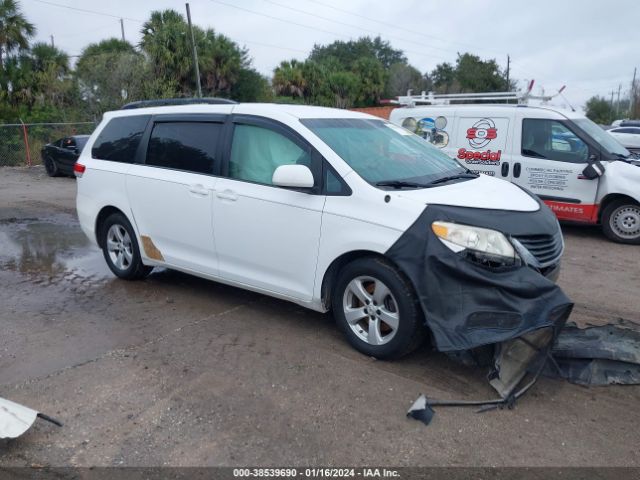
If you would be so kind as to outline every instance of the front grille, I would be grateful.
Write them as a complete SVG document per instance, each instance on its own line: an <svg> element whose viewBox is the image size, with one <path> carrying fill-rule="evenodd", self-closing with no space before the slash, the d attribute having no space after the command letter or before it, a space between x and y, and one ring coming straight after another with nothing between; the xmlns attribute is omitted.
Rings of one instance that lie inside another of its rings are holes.
<svg viewBox="0 0 640 480"><path fill-rule="evenodd" d="M541 267L544 267L557 262L563 250L562 234L559 232L554 235L534 235L514 236L515 239L534 256L539 263Z"/></svg>

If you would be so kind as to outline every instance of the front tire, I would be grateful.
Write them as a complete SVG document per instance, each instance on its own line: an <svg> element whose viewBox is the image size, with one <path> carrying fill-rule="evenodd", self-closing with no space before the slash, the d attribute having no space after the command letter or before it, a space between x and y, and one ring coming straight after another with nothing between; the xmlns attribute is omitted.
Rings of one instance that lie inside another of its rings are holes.
<svg viewBox="0 0 640 480"><path fill-rule="evenodd" d="M335 320L352 346L364 354L381 359L389 359L401 357L416 349L422 342L426 335L422 312L412 286L408 280L394 265L382 258L368 257L355 260L347 265L340 271L332 296L332 307Z"/></svg>
<svg viewBox="0 0 640 480"><path fill-rule="evenodd" d="M630 200L620 199L609 204L604 210L602 214L602 225L603 233L610 239L618 243L631 244L640 244L640 205Z"/></svg>
<svg viewBox="0 0 640 480"><path fill-rule="evenodd" d="M112 213L103 223L100 230L100 245L102 245L103 254L109 268L117 277L128 280L140 279L146 277L154 267L145 266L142 262L140 251L133 228L127 218L122 213Z"/></svg>

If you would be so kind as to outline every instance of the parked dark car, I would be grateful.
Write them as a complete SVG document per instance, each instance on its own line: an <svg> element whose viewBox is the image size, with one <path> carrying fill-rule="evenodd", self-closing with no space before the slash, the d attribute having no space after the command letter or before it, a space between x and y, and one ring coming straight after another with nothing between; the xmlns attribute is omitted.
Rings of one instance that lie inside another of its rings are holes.
<svg viewBox="0 0 640 480"><path fill-rule="evenodd" d="M73 167L88 139L90 135L75 135L73 136L65 137L54 142L47 144L42 148L41 153L42 160L48 175L53 177L63 175L69 175L73 176Z"/></svg>

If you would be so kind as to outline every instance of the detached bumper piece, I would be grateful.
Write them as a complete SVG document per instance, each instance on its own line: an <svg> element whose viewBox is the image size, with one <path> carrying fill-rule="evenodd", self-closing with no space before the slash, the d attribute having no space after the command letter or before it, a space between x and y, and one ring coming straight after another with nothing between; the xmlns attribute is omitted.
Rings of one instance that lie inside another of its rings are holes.
<svg viewBox="0 0 640 480"><path fill-rule="evenodd" d="M62 423L55 419L46 415L24 406L8 400L0 398L0 439L6 439L17 438L27 431L33 424L37 417L61 427Z"/></svg>
<svg viewBox="0 0 640 480"><path fill-rule="evenodd" d="M617 384L640 384L640 324L620 319L616 324L607 324L595 326L581 326L573 323L569 324L562 330L552 351L553 356L557 364L557 368L547 368L544 373L548 376L558 376L573 383L584 385L599 386Z"/></svg>

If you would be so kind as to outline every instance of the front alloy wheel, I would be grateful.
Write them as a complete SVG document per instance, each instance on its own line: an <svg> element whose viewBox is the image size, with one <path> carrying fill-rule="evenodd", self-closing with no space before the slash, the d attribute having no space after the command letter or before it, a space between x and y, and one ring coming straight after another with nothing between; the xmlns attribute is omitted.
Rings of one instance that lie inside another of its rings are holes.
<svg viewBox="0 0 640 480"><path fill-rule="evenodd" d="M411 283L391 262L382 257L364 257L355 260L343 267L339 273L331 293L332 310L336 321L353 347L367 355L383 359L399 357L410 352L419 346L426 335L422 312Z"/></svg>
<svg viewBox="0 0 640 480"><path fill-rule="evenodd" d="M343 296L343 309L345 318L350 328L358 338L372 346L387 344L395 335L399 325L399 313L396 300L388 288L381 280L368 276L359 276L349 282Z"/></svg>

